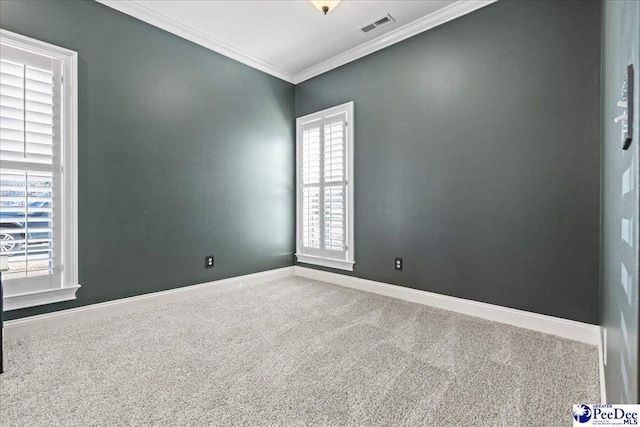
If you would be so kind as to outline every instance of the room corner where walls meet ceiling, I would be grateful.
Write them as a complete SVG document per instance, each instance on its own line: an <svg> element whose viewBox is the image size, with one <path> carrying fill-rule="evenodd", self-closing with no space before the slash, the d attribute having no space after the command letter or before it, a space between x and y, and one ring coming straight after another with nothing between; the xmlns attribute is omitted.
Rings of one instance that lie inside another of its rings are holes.
<svg viewBox="0 0 640 427"><path fill-rule="evenodd" d="M455 0L387 2L357 2L344 0L325 17L310 1L292 1L246 2L220 1L215 2L140 0L95 0L98 2L242 63L291 83L297 84L493 3L498 0ZM369 33L362 33L362 28L386 15L392 15L394 21Z"/></svg>

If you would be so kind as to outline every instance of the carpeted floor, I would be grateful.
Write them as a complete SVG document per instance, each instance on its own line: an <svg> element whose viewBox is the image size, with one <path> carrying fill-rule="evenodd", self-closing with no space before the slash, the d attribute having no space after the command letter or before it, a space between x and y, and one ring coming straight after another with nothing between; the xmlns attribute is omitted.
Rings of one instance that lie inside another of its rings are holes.
<svg viewBox="0 0 640 427"><path fill-rule="evenodd" d="M0 377L0 422L2 426L100 425L229 426L238 425L267 426L351 425L374 426L570 425L572 403L599 403L598 358L596 347L436 309L301 278L291 278L158 307L6 342L7 372Z"/></svg>

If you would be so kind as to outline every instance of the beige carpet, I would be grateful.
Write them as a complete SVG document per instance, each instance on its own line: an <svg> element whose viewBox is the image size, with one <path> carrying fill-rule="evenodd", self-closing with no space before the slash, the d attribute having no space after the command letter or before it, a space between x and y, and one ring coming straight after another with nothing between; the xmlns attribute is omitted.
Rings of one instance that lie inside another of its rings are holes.
<svg viewBox="0 0 640 427"><path fill-rule="evenodd" d="M599 403L597 348L551 336L302 278L291 278L167 305L6 342L7 372L0 377L0 422L1 426L102 425L224 426L395 425L463 426L488 425L571 425L572 403Z"/></svg>

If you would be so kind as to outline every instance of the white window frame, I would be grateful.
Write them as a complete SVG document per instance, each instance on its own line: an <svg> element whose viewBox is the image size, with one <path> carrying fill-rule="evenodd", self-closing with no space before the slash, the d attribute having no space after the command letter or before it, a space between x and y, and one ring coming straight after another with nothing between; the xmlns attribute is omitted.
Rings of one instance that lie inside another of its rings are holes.
<svg viewBox="0 0 640 427"><path fill-rule="evenodd" d="M296 119L296 208L296 256L298 262L345 270L352 272L355 264L354 213L354 144L355 134L354 111L354 101L300 117ZM345 191L346 215L346 259L342 260L307 254L303 253L302 238L302 216L301 212L303 199L302 160L302 128L304 123L315 121L339 113L346 113L346 127L345 136L347 140L346 145Z"/></svg>
<svg viewBox="0 0 640 427"><path fill-rule="evenodd" d="M0 29L0 43L26 50L60 60L63 64L62 121L61 126L63 130L62 153L63 170L62 177L62 188L59 195L62 206L62 229L59 233L62 248L61 252L63 269L62 273L61 286L53 289L50 288L26 292L17 286L12 286L12 280L5 281L3 285L4 294L3 299L5 311L76 299L76 290L81 287L78 283L77 202L77 155L78 123L77 119L78 105L78 97L77 70L78 56L77 52L7 31Z"/></svg>

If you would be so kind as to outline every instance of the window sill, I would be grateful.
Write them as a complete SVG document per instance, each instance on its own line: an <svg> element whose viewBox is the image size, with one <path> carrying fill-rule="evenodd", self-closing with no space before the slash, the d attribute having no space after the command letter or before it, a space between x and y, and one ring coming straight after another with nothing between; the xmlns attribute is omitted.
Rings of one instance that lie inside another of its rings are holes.
<svg viewBox="0 0 640 427"><path fill-rule="evenodd" d="M297 262L302 263L310 264L349 271L353 271L353 266L356 262L337 260L333 259L329 259L306 255L296 254Z"/></svg>
<svg viewBox="0 0 640 427"><path fill-rule="evenodd" d="M76 291L80 288L80 284L68 287L21 294L9 295L5 295L3 299L4 311L9 311L24 308L48 304L72 300L76 300Z"/></svg>

